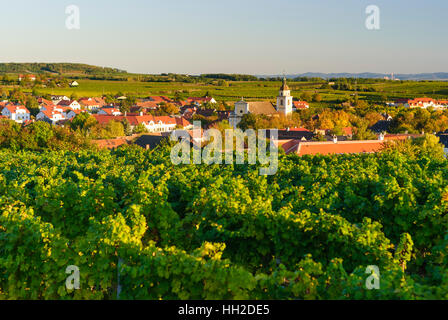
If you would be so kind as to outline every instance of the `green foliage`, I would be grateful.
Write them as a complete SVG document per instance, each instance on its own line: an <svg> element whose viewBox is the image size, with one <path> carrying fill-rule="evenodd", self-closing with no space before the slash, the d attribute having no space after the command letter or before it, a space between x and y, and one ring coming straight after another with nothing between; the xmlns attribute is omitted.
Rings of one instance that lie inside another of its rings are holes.
<svg viewBox="0 0 448 320"><path fill-rule="evenodd" d="M258 165L171 165L170 145L166 144L153 153L134 146L108 151L28 151L0 150L0 290L2 299L117 299L199 299L447 299L448 285L447 231L448 187L448 165L445 159L429 157L417 151L413 157L391 150L376 154L296 157L280 155L278 173L272 176L258 176ZM81 289L76 290L65 289L65 268L75 264L80 270ZM367 265L378 265L381 275L380 290L366 290ZM38 141L53 140L47 126L39 124L34 130ZM13 134L18 129L11 125L7 133ZM122 290L118 296L118 282ZM416 150L424 146L414 145Z"/></svg>
<svg viewBox="0 0 448 320"><path fill-rule="evenodd" d="M14 121L2 119L0 122L0 148L8 148L14 150L44 150L48 149L53 150L76 150L94 148L86 137L78 132L74 132L67 128L52 126L46 122L40 121L32 123L25 127L22 127Z"/></svg>

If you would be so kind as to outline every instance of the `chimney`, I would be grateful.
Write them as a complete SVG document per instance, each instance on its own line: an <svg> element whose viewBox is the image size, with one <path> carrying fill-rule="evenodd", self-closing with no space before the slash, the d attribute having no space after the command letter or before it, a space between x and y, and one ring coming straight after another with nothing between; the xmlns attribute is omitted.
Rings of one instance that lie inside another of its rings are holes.
<svg viewBox="0 0 448 320"><path fill-rule="evenodd" d="M338 141L338 139L336 135L333 135L333 142L336 144Z"/></svg>
<svg viewBox="0 0 448 320"><path fill-rule="evenodd" d="M379 140L382 141L384 141L384 134L382 131L379 136Z"/></svg>
<svg viewBox="0 0 448 320"><path fill-rule="evenodd" d="M125 111L124 114L125 118L127 115L127 111Z"/></svg>

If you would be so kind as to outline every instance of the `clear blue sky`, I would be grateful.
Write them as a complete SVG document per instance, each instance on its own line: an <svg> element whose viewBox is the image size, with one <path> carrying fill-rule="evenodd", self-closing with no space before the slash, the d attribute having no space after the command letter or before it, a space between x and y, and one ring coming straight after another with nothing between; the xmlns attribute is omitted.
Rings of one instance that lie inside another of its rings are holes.
<svg viewBox="0 0 448 320"><path fill-rule="evenodd" d="M3 0L1 5L0 34L0 62L76 62L121 68L131 72L152 73L170 72L195 74L216 72L233 73L268 74L315 72L379 72L411 73L448 71L448 0L211 0L19 0L9 1ZM368 31L364 25L366 17L365 10L369 4L376 4L381 10L381 30ZM67 30L65 26L65 7L72 4L80 7L81 30Z"/></svg>

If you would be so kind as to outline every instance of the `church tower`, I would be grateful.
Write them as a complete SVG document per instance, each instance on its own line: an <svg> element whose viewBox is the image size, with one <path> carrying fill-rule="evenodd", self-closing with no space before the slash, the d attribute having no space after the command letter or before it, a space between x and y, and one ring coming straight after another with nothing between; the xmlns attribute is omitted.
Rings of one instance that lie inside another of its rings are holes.
<svg viewBox="0 0 448 320"><path fill-rule="evenodd" d="M279 96L277 98L277 111L282 114L287 115L291 114L292 112L293 98L290 94L290 90L286 83L286 78L283 78L283 83L281 87L279 92Z"/></svg>

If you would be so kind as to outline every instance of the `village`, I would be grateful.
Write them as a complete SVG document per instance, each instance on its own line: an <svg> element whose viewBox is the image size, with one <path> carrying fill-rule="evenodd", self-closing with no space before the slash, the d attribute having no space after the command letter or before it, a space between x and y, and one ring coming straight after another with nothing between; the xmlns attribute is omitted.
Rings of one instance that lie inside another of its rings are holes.
<svg viewBox="0 0 448 320"><path fill-rule="evenodd" d="M177 101L166 96L150 96L138 100L123 112L122 104L128 98L124 96L117 97L117 102L108 104L103 97L83 97L75 100L63 95L53 95L48 99L36 97L40 109L33 117L25 105L6 100L0 101L1 119L8 119L25 126L36 121L43 121L55 126L68 126L79 114L89 115L100 125L107 125L113 122L126 123L129 129L125 136L117 136L106 139L92 139L101 148L113 149L126 144L136 144L151 150L176 130L187 130L191 137L191 143L204 145L204 139L193 139L193 120L214 119L201 127L206 129L217 123L225 122L228 128L237 129L245 115L261 116L270 119L281 117L289 117L293 114L311 108L308 102L294 99L284 78L274 104L268 101L245 101L244 97L234 103L234 111L217 109L218 102L212 97L190 97L184 100ZM389 128L393 118L385 112L382 118L368 129L376 134L376 139L354 139L354 127L342 127L339 134L327 128L316 128L312 130L302 127L267 127L269 137L269 130L278 129L278 140L273 142L287 154L294 153L299 155L316 154L370 153L382 150L386 141L404 140L423 136L424 132L417 134L411 133L391 134ZM448 100L437 100L429 98L417 98L413 99L399 99L393 102L387 102L388 106L412 109L422 109L443 110L448 108ZM448 134L444 132L430 132L437 135L448 151ZM19 75L19 80L35 81L36 77L32 75ZM75 87L80 84L73 80L69 85ZM167 110L161 115L157 115L161 109Z"/></svg>

